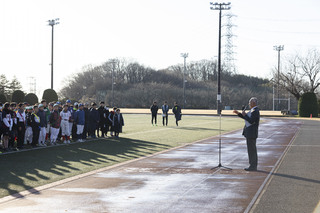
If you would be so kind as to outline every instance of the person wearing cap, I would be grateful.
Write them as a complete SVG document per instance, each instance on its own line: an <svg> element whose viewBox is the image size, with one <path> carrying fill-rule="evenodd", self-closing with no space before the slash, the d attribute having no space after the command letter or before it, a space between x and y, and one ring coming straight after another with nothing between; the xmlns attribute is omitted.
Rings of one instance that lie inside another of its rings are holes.
<svg viewBox="0 0 320 213"><path fill-rule="evenodd" d="M84 140L82 138L83 131L85 123L85 111L83 110L84 106L84 105L80 103L78 107L79 108L75 113L75 121L77 129L77 133L76 131L77 137L77 141L80 142L84 142Z"/></svg>
<svg viewBox="0 0 320 213"><path fill-rule="evenodd" d="M100 119L99 113L96 108L97 108L97 104L93 102L91 105L92 106L89 113L89 123L90 131L90 135L92 138L96 138L96 134L95 133L98 128L98 126Z"/></svg>
<svg viewBox="0 0 320 213"><path fill-rule="evenodd" d="M50 144L52 145L56 145L56 141L59 133L61 121L61 119L59 111L59 106L58 104L54 104L53 108L53 112L51 114L49 118L49 122L51 127L50 129L51 133L50 138Z"/></svg>
<svg viewBox="0 0 320 213"><path fill-rule="evenodd" d="M3 108L2 111L2 118L3 126L2 124L3 141L3 145L4 151L7 151L9 147L9 138L12 137L13 137L12 130L13 124L13 120L11 116L10 103L6 102L8 103L5 103Z"/></svg>
<svg viewBox="0 0 320 213"><path fill-rule="evenodd" d="M99 129L101 132L101 137L104 137L105 127L106 120L105 117L106 110L105 109L105 104L102 100L100 103L99 109L98 107L99 117L100 117L98 129L97 133L98 137L100 137L99 133Z"/></svg>
<svg viewBox="0 0 320 213"><path fill-rule="evenodd" d="M23 103L19 103L19 107L17 113L16 111L17 119L17 148L19 149L23 149L25 135L25 131L26 127L25 126L26 122L25 107Z"/></svg>
<svg viewBox="0 0 320 213"><path fill-rule="evenodd" d="M39 116L40 120L40 125L39 142L39 146L46 146L45 142L46 138L46 133L47 135L46 131L47 125L48 124L46 112L44 110L44 105L39 103L38 108L39 109L37 115Z"/></svg>
<svg viewBox="0 0 320 213"><path fill-rule="evenodd" d="M61 121L61 129L62 133L63 143L70 143L70 136L69 125L69 121L71 117L71 114L69 110L68 112L68 105L65 104L63 107L63 109L60 113Z"/></svg>
<svg viewBox="0 0 320 213"><path fill-rule="evenodd" d="M68 107L68 111L69 111L71 115L69 119L69 140L66 140L70 142L70 136L72 132L74 120L74 115L75 109L74 111L74 106L72 105L70 100L68 100L67 99L66 104Z"/></svg>
<svg viewBox="0 0 320 213"><path fill-rule="evenodd" d="M33 108L33 113L31 115L30 125L32 128L33 135L32 138L32 146L33 148L36 147L37 143L38 143L40 130L41 129L40 124L40 119L38 115L37 116L38 110L38 106L35 105Z"/></svg>
<svg viewBox="0 0 320 213"><path fill-rule="evenodd" d="M45 129L46 131L45 141L47 141L50 133L50 129L49 118L52 110L50 110L50 104L48 108L48 105L45 99L43 99L42 98L41 103L44 107L44 109L43 109L45 113L47 122Z"/></svg>
<svg viewBox="0 0 320 213"><path fill-rule="evenodd" d="M25 139L24 138L25 142L23 143L27 144L30 144L32 142L32 138L33 132L32 134L31 120L32 110L33 110L32 106L28 106L27 108L26 106L26 113L25 111L26 119L25 117L26 124Z"/></svg>

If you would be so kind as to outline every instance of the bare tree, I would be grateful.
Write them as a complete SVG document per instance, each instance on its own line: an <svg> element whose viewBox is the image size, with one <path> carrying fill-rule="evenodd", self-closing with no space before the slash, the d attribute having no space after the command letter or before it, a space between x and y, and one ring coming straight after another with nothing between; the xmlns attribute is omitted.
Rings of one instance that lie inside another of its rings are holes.
<svg viewBox="0 0 320 213"><path fill-rule="evenodd" d="M283 89L289 92L298 100L304 92L316 92L320 84L320 55L319 51L315 49L310 49L304 57L298 54L290 57L285 60L283 64L283 68L278 77L277 69L273 69L273 81L276 85L279 78L279 86Z"/></svg>

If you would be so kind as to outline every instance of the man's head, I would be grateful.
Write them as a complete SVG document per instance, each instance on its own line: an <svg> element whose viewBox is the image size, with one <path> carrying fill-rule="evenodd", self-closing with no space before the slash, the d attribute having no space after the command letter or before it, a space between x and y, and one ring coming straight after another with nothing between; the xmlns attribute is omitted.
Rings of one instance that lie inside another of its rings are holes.
<svg viewBox="0 0 320 213"><path fill-rule="evenodd" d="M100 103L100 106L104 107L105 104L102 100Z"/></svg>
<svg viewBox="0 0 320 213"><path fill-rule="evenodd" d="M65 104L63 105L63 109L65 112L68 111L68 106L69 105Z"/></svg>
<svg viewBox="0 0 320 213"><path fill-rule="evenodd" d="M39 107L35 105L33 108L34 112L34 113L38 113L39 108L37 108Z"/></svg>
<svg viewBox="0 0 320 213"><path fill-rule="evenodd" d="M43 99L42 98L41 103L44 107L45 109L47 107L47 103L45 99Z"/></svg>
<svg viewBox="0 0 320 213"><path fill-rule="evenodd" d="M153 105L157 105L157 102L155 101L154 100Z"/></svg>
<svg viewBox="0 0 320 213"><path fill-rule="evenodd" d="M84 104L80 103L79 105L79 109L82 110L83 110L84 106Z"/></svg>
<svg viewBox="0 0 320 213"><path fill-rule="evenodd" d="M256 97L252 97L249 101L249 105L251 109L252 108L256 106L257 106L258 102L257 98Z"/></svg>
<svg viewBox="0 0 320 213"><path fill-rule="evenodd" d="M44 105L43 104L39 104L38 106L39 110L43 111L44 109Z"/></svg>
<svg viewBox="0 0 320 213"><path fill-rule="evenodd" d="M164 105L167 105L167 101L164 101Z"/></svg>

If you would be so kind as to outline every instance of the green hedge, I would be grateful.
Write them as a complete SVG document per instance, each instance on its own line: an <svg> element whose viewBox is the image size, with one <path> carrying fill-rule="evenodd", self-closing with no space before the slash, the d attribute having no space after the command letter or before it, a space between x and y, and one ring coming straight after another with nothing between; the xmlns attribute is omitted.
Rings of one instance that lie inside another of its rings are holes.
<svg viewBox="0 0 320 213"><path fill-rule="evenodd" d="M299 116L302 117L310 117L310 116L312 113L312 117L318 117L318 103L317 99L316 94L311 92L306 92L308 93L304 93L300 98L298 104Z"/></svg>
<svg viewBox="0 0 320 213"><path fill-rule="evenodd" d="M42 99L45 99L47 103L51 102L55 102L58 101L58 96L56 92L55 91L55 90L50 89L46 89L43 94Z"/></svg>

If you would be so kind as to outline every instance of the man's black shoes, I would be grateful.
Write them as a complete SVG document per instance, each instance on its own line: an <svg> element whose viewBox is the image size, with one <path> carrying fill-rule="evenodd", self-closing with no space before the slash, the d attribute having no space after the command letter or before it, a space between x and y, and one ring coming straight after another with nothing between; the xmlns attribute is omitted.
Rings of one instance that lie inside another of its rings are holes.
<svg viewBox="0 0 320 213"><path fill-rule="evenodd" d="M244 169L246 171L257 171L257 168L249 167Z"/></svg>

